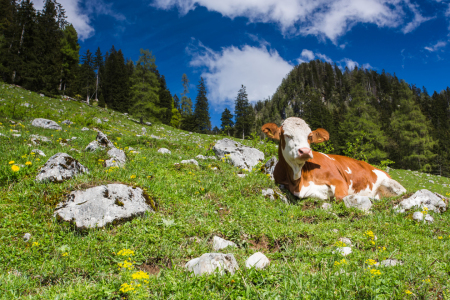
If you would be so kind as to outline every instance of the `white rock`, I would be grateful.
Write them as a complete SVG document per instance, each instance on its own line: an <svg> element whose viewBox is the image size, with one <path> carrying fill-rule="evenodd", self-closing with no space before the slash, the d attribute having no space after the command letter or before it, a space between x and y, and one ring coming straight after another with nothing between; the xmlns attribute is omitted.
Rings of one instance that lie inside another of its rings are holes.
<svg viewBox="0 0 450 300"><path fill-rule="evenodd" d="M260 252L256 252L258 253L255 253L247 259L245 263L246 267L246 268L250 268L254 267L256 269L263 269L267 267L270 263L269 259L262 253Z"/></svg>
<svg viewBox="0 0 450 300"><path fill-rule="evenodd" d="M21 134L13 134L10 136L17 137L21 137Z"/></svg>
<svg viewBox="0 0 450 300"><path fill-rule="evenodd" d="M109 140L105 134L100 131L99 130L96 139L99 144L104 147L115 148L114 144Z"/></svg>
<svg viewBox="0 0 450 300"><path fill-rule="evenodd" d="M321 207L322 209L327 211L332 209L332 205L329 203L323 203Z"/></svg>
<svg viewBox="0 0 450 300"><path fill-rule="evenodd" d="M227 156L233 165L242 169L247 169L251 171L254 166L260 162L264 160L264 154L259 150L254 148L248 147L227 138L217 141L213 148L216 155L220 158L224 158L226 153L230 156Z"/></svg>
<svg viewBox="0 0 450 300"><path fill-rule="evenodd" d="M277 163L278 163L278 161L276 157L273 157L267 161L264 166L261 167L261 169L265 174L269 174L271 179L274 179L273 176L274 171Z"/></svg>
<svg viewBox="0 0 450 300"><path fill-rule="evenodd" d="M430 191L425 189L423 189L418 191L410 197L404 200L398 205L393 208L397 211L395 212L403 213L413 208L420 208L427 207L428 209L438 213L446 211L446 205L444 201L445 197L439 194Z"/></svg>
<svg viewBox="0 0 450 300"><path fill-rule="evenodd" d="M88 172L88 170L76 160L69 155L65 153L58 153L49 158L49 159L41 169L36 177L36 181L41 181L62 182L71 178L79 174Z"/></svg>
<svg viewBox="0 0 450 300"><path fill-rule="evenodd" d="M168 149L164 148L160 148L158 151L158 153L165 154L171 154L171 151Z"/></svg>
<svg viewBox="0 0 450 300"><path fill-rule="evenodd" d="M233 242L226 240L217 236L214 236L213 239L213 250L216 251L223 249L229 246L233 247L237 247L237 245Z"/></svg>
<svg viewBox="0 0 450 300"><path fill-rule="evenodd" d="M31 234L29 233L25 233L23 237L23 241L26 242L28 242L31 238Z"/></svg>
<svg viewBox="0 0 450 300"><path fill-rule="evenodd" d="M69 120L65 120L61 122L62 124L71 125L74 123Z"/></svg>
<svg viewBox="0 0 450 300"><path fill-rule="evenodd" d="M344 203L347 208L353 207L359 209L363 211L368 212L372 206L372 202L371 202L369 197L365 196L354 195L350 195L343 198Z"/></svg>
<svg viewBox="0 0 450 300"><path fill-rule="evenodd" d="M38 149L34 149L32 150L31 151L31 152L36 154L37 155L45 157L46 156L44 152Z"/></svg>
<svg viewBox="0 0 450 300"><path fill-rule="evenodd" d="M422 221L423 221L423 213L421 212L415 212L412 217L414 221L415 220L419 222Z"/></svg>
<svg viewBox="0 0 450 300"><path fill-rule="evenodd" d="M424 219L426 221L429 223L433 223L434 221L434 219L431 215L427 214Z"/></svg>
<svg viewBox="0 0 450 300"><path fill-rule="evenodd" d="M105 161L105 166L108 167L115 167L115 166L119 167L123 166L126 162L126 155L124 151L116 148L111 148L107 153L110 157L110 159Z"/></svg>
<svg viewBox="0 0 450 300"><path fill-rule="evenodd" d="M381 266L386 267L394 266L399 265L403 265L403 262L395 259L387 259L380 262Z"/></svg>
<svg viewBox="0 0 450 300"><path fill-rule="evenodd" d="M274 200L275 199L274 194L274 190L272 189L264 189L261 191L263 196L272 200Z"/></svg>
<svg viewBox="0 0 450 300"><path fill-rule="evenodd" d="M94 140L96 141L93 141L86 146L85 151L95 151L100 148L105 148L101 146L98 142L98 141Z"/></svg>
<svg viewBox="0 0 450 300"><path fill-rule="evenodd" d="M41 118L37 118L32 121L32 125L36 127L40 127L46 129L62 130L62 127L54 121L46 119Z"/></svg>
<svg viewBox="0 0 450 300"><path fill-rule="evenodd" d="M207 159L205 156L201 155L197 155L195 158L204 160Z"/></svg>
<svg viewBox="0 0 450 300"><path fill-rule="evenodd" d="M352 253L352 249L349 247L338 247L335 252L334 250L333 253L338 253L344 256L346 256Z"/></svg>
<svg viewBox="0 0 450 300"><path fill-rule="evenodd" d="M238 177L243 178L247 176L247 174L237 174Z"/></svg>
<svg viewBox="0 0 450 300"><path fill-rule="evenodd" d="M198 162L194 159L189 159L191 160L183 160L182 159L181 164L193 164L197 166L198 166Z"/></svg>
<svg viewBox="0 0 450 300"><path fill-rule="evenodd" d="M349 246L352 246L352 243L350 239L345 237L341 237L340 239L339 237L339 241L340 241Z"/></svg>
<svg viewBox="0 0 450 300"><path fill-rule="evenodd" d="M74 191L69 194L66 199L57 205L54 215L60 220L74 223L78 229L103 227L108 224L124 220L129 220L135 217L144 215L145 211L153 212L153 208L147 201L142 189L129 186L122 184L108 184L87 189Z"/></svg>
<svg viewBox="0 0 450 300"><path fill-rule="evenodd" d="M89 131L89 128L85 127L84 127L80 130L83 131Z"/></svg>
<svg viewBox="0 0 450 300"><path fill-rule="evenodd" d="M30 135L30 139L33 144L36 145L40 144L42 142L50 142L52 141L48 138L47 137L33 134L34 135Z"/></svg>
<svg viewBox="0 0 450 300"><path fill-rule="evenodd" d="M192 271L196 276L204 274L211 274L217 271L219 274L223 275L226 271L233 274L239 269L237 262L233 255L234 254L210 253L206 253L200 257L193 259L187 263L186 263L185 267L188 271Z"/></svg>
<svg viewBox="0 0 450 300"><path fill-rule="evenodd" d="M97 117L93 119L95 123L100 124L102 123L101 119Z"/></svg>

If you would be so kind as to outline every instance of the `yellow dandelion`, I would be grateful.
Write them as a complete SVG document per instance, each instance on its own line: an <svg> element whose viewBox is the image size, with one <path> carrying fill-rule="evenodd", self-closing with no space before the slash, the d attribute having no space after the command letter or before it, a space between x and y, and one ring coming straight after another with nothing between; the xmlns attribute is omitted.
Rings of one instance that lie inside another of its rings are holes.
<svg viewBox="0 0 450 300"><path fill-rule="evenodd" d="M19 171L20 169L20 167L16 165L12 165L14 166L11 166L12 171L15 172Z"/></svg>
<svg viewBox="0 0 450 300"><path fill-rule="evenodd" d="M413 293L409 290L405 290L405 294L410 295Z"/></svg>
<svg viewBox="0 0 450 300"><path fill-rule="evenodd" d="M61 255L64 257L68 256L70 255L66 252L65 252Z"/></svg>
<svg viewBox="0 0 450 300"><path fill-rule="evenodd" d="M131 175L130 177L131 179L135 179L136 177L136 175Z"/></svg>
<svg viewBox="0 0 450 300"><path fill-rule="evenodd" d="M32 162L28 161L24 164L28 166L32 165Z"/></svg>
<svg viewBox="0 0 450 300"><path fill-rule="evenodd" d="M9 163L10 165L15 163L15 161L10 161Z"/></svg>
<svg viewBox="0 0 450 300"><path fill-rule="evenodd" d="M438 236L439 241L440 240L444 238L442 236Z"/></svg>
<svg viewBox="0 0 450 300"><path fill-rule="evenodd" d="M39 246L39 243L38 242L34 242L33 241L32 246L35 247Z"/></svg>

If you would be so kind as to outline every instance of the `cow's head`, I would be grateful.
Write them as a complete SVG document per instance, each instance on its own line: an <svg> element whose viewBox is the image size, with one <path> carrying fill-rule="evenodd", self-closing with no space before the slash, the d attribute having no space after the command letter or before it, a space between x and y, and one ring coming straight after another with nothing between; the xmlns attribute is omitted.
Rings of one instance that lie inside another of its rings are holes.
<svg viewBox="0 0 450 300"><path fill-rule="evenodd" d="M313 158L313 153L310 147L310 144L315 143L321 143L329 140L329 133L324 129L320 128L312 131L305 121L296 117L292 117L285 120L280 127L273 123L268 123L262 126L262 130L265 134L274 139L280 141L280 146L281 152L285 160L292 168L294 172L294 179L298 179L301 175L301 169L306 161Z"/></svg>

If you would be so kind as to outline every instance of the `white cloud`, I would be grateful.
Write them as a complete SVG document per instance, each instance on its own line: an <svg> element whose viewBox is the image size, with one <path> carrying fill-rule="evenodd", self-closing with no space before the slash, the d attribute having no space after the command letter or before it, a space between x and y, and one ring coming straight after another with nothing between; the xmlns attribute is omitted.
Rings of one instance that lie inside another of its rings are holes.
<svg viewBox="0 0 450 300"><path fill-rule="evenodd" d="M205 6L208 10L218 12L229 18L246 17L252 22L275 23L279 25L284 34L292 35L313 35L323 38L327 38L336 43L337 39L358 23L371 23L381 27L387 27L396 28L407 23L403 28L404 33L410 32L422 23L430 19L421 15L417 7L408 0L284 0L228 0L224 1L212 0L153 0L152 5L161 9L169 9L177 7L181 14L185 14L199 6Z"/></svg>
<svg viewBox="0 0 450 300"><path fill-rule="evenodd" d="M326 62L331 63L332 61L332 59L325 55L320 53L316 53L316 56L322 60Z"/></svg>
<svg viewBox="0 0 450 300"><path fill-rule="evenodd" d="M446 46L447 44L447 42L445 41L438 41L438 42L430 47L423 47L427 50L431 52L433 52L439 50L439 48L442 48Z"/></svg>
<svg viewBox="0 0 450 300"><path fill-rule="evenodd" d="M277 51L269 49L265 46L254 47L246 45L240 48L232 46L224 48L220 51L214 51L199 42L198 45L191 44L186 50L192 57L190 63L192 67L200 68L202 71L201 76L205 79L208 92L208 99L215 106L229 105L233 103L242 84L246 86L249 100L250 102L254 102L268 98L274 93L284 77L295 67L281 57Z"/></svg>
<svg viewBox="0 0 450 300"><path fill-rule="evenodd" d="M326 62L331 63L334 61L326 55L324 54L319 53L315 53L312 51L307 49L303 49L301 53L299 59L298 57L297 61L299 64L301 63L310 61L316 58L321 59L321 60Z"/></svg>
<svg viewBox="0 0 450 300"><path fill-rule="evenodd" d="M114 12L112 9L112 4L106 4L101 0L92 0L87 2L84 8L81 5L82 0L61 0L57 1L62 5L65 10L68 22L73 24L78 33L78 37L82 40L84 40L94 35L95 31L91 24L91 19L93 14L100 15L109 15L118 20L125 20L125 18L122 14ZM36 9L41 10L44 5L44 0L32 0L33 3Z"/></svg>
<svg viewBox="0 0 450 300"><path fill-rule="evenodd" d="M343 63L344 63L346 67L348 67L349 70L353 70L356 66L360 66L359 65L357 62L347 58L345 58L343 59L338 62Z"/></svg>

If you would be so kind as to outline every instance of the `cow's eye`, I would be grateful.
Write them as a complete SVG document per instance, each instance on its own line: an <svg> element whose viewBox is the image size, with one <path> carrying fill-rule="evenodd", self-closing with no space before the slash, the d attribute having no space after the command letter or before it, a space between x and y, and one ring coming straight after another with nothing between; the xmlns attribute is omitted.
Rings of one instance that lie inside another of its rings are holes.
<svg viewBox="0 0 450 300"><path fill-rule="evenodd" d="M284 134L285 137L292 139L292 136L287 134Z"/></svg>

